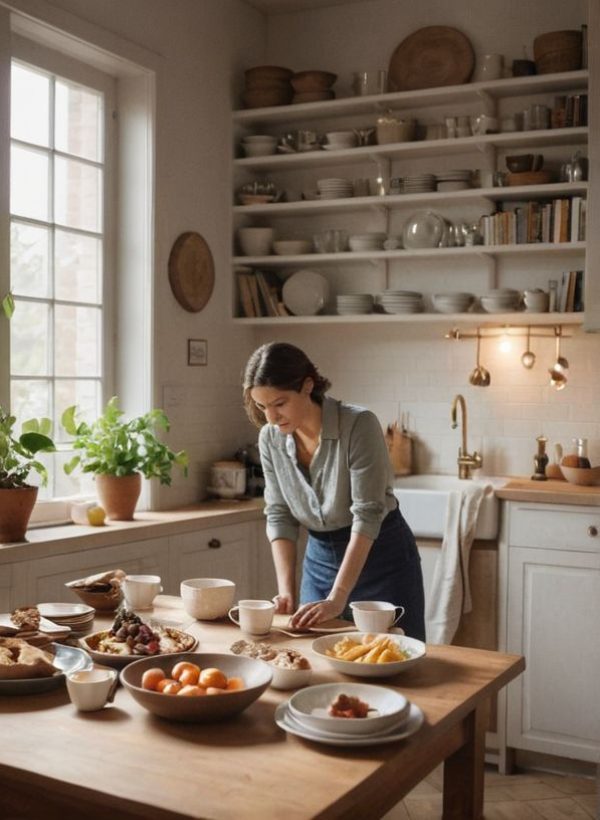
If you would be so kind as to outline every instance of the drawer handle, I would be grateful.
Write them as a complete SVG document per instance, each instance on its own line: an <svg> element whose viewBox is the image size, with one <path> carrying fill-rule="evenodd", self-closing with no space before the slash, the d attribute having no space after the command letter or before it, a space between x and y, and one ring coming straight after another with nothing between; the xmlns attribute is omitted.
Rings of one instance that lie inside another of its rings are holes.
<svg viewBox="0 0 600 820"><path fill-rule="evenodd" d="M221 542L220 540L216 538L212 538L208 543L208 547L212 549L217 549L221 547Z"/></svg>
<svg viewBox="0 0 600 820"><path fill-rule="evenodd" d="M598 536L598 529L596 526L592 525L588 527L588 534L590 537L594 537Z"/></svg>

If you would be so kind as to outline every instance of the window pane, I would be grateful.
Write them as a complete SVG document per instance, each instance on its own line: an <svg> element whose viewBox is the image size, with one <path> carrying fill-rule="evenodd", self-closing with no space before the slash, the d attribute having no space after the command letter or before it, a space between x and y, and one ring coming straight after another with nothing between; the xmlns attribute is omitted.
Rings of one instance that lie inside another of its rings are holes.
<svg viewBox="0 0 600 820"><path fill-rule="evenodd" d="M91 474L85 474L76 469L70 476L66 475L63 468L64 464L71 460L73 456L73 452L68 452L58 452L53 455L53 485L51 495L56 498L62 498L75 495L87 495L93 497L97 495L94 478Z"/></svg>
<svg viewBox="0 0 600 820"><path fill-rule="evenodd" d="M11 150L11 192L10 209L13 214L46 221L49 221L49 163L48 156L44 153L12 145Z"/></svg>
<svg viewBox="0 0 600 820"><path fill-rule="evenodd" d="M11 268L10 273L11 289L14 294L44 297L49 296L49 233L47 229L13 221L11 225Z"/></svg>
<svg viewBox="0 0 600 820"><path fill-rule="evenodd" d="M48 345L49 335L50 310L49 305L16 300L16 307L10 323L11 345L11 373L20 376L45 376L50 375L49 366L49 349Z"/></svg>
<svg viewBox="0 0 600 820"><path fill-rule="evenodd" d="M55 295L57 299L76 301L100 303L101 299L102 245L100 240L92 237L56 230L55 235Z"/></svg>
<svg viewBox="0 0 600 820"><path fill-rule="evenodd" d="M41 379L39 380L12 380L11 385L11 411L17 418L15 429L20 436L22 423L28 419L44 417L52 418L51 407L51 396L50 381Z"/></svg>
<svg viewBox="0 0 600 820"><path fill-rule="evenodd" d="M55 310L55 375L64 377L76 376L99 377L101 372L100 329L101 313L99 309L56 305Z"/></svg>
<svg viewBox="0 0 600 820"><path fill-rule="evenodd" d="M55 146L56 150L75 155L95 161L102 161L101 152L102 99L101 95L58 79L55 86Z"/></svg>
<svg viewBox="0 0 600 820"><path fill-rule="evenodd" d="M24 141L49 147L49 103L50 81L47 76L20 65L13 63L11 71L11 137Z"/></svg>
<svg viewBox="0 0 600 820"><path fill-rule="evenodd" d="M58 421L65 409L73 405L77 405L77 422L83 421L92 422L98 417L101 409L101 388L100 381L87 380L83 381L60 379L55 384L54 406ZM57 433L57 441L63 443L71 441L71 437L66 434L62 428Z"/></svg>
<svg viewBox="0 0 600 820"><path fill-rule="evenodd" d="M101 169L73 160L55 157L55 222L70 227L97 232L101 230L101 197L102 175Z"/></svg>

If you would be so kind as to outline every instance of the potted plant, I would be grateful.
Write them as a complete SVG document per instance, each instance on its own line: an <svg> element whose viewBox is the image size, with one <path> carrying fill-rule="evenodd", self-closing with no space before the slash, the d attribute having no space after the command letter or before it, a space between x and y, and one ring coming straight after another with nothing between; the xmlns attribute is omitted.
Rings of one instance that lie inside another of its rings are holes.
<svg viewBox="0 0 600 820"><path fill-rule="evenodd" d="M176 463L187 476L188 457L185 451L175 453L157 438L156 429L170 430L169 420L162 410L156 409L129 421L123 420L124 412L118 407L118 397L112 397L106 406L101 416L91 424L75 421L76 406L71 406L64 411L61 421L66 432L74 437L72 448L79 453L63 467L68 475L78 466L85 472L94 474L100 502L110 520L131 520L141 491L141 477L158 478L161 484L170 485L172 468Z"/></svg>
<svg viewBox="0 0 600 820"><path fill-rule="evenodd" d="M35 458L36 453L54 451L55 447L50 435L52 424L49 418L31 419L23 423L21 436L17 438L13 430L17 418L0 407L0 542L15 542L24 540L30 517L37 498L38 488L27 483L30 472L35 470L40 476L44 486L47 482L47 474L45 466Z"/></svg>

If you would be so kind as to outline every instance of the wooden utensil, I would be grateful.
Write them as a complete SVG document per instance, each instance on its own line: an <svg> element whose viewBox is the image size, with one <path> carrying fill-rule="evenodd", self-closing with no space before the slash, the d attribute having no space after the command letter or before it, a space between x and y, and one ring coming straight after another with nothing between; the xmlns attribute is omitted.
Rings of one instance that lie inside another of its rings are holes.
<svg viewBox="0 0 600 820"><path fill-rule="evenodd" d="M470 79L475 63L474 51L469 39L457 29L445 26L429 26L415 31L401 42L396 48L390 60L388 75L392 90L400 91L452 85L465 83Z"/></svg>
<svg viewBox="0 0 600 820"><path fill-rule="evenodd" d="M185 232L178 237L173 246L168 260L168 272L171 288L176 299L185 310L192 312L198 312L205 307L213 291L215 274L212 254L208 245L202 236L195 232Z"/></svg>

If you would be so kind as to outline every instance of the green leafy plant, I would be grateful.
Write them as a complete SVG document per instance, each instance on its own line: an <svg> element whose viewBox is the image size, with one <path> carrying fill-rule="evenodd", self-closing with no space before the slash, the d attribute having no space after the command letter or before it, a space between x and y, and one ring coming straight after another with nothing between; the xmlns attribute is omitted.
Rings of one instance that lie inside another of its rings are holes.
<svg viewBox="0 0 600 820"><path fill-rule="evenodd" d="M189 459L185 450L175 453L158 439L155 431L158 427L168 432L170 426L168 418L162 410L156 409L129 421L123 421L124 412L118 407L118 397L112 397L100 417L91 424L75 422L76 406L71 406L64 411L61 422L66 432L74 437L71 447L79 453L63 467L68 476L78 466L86 473L126 476L140 472L147 478L158 478L161 484L169 485L171 481L171 471L174 464L179 466L186 476Z"/></svg>
<svg viewBox="0 0 600 820"><path fill-rule="evenodd" d="M11 415L0 406L0 489L12 489L29 486L27 480L31 470L36 471L41 477L44 487L47 482L47 472L45 466L34 457L39 452L50 452L55 451L55 446L49 435L52 428L52 423L49 418L31 419L22 424L22 434L17 438L13 431L16 421L16 417Z"/></svg>
<svg viewBox="0 0 600 820"><path fill-rule="evenodd" d="M15 309L15 304L14 299L11 292L9 292L1 299L0 305L7 319L11 319L14 313Z"/></svg>

